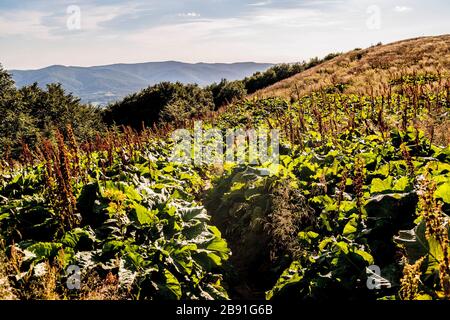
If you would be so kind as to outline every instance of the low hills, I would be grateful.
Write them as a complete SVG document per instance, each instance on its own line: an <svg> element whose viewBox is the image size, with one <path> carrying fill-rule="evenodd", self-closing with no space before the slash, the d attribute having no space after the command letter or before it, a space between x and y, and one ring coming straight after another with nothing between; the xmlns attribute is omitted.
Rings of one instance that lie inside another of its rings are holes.
<svg viewBox="0 0 450 320"><path fill-rule="evenodd" d="M169 82L194 83L204 86L219 81L224 78L231 80L241 79L259 71L263 71L272 66L272 64L247 62L230 64L218 63L202 63L192 64L173 61L153 62L133 64L118 64L88 67L82 67L55 65L36 70L10 70L18 88L36 82L42 87L50 83L61 83L64 89L81 98L83 103L104 104L118 100L128 95L160 82L169 81Z"/></svg>

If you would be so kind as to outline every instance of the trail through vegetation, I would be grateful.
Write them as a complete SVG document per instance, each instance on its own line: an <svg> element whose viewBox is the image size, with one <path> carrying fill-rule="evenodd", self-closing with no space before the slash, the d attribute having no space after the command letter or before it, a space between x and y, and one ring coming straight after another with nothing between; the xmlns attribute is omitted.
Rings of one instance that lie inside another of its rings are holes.
<svg viewBox="0 0 450 320"><path fill-rule="evenodd" d="M201 117L204 129L257 128L281 130L280 161L274 169L273 163L212 165L205 162L200 165L169 162L174 143L169 134L176 128L169 125L138 130L128 127L107 130L93 140L81 141L70 125L46 138L33 148L24 148L19 159L2 158L0 170L0 235L2 242L0 261L0 295L25 299L217 299L240 298L306 300L377 300L450 299L449 217L450 211L450 149L446 133L450 110L450 74L405 71L391 76L385 90L371 93L348 92L339 84L325 86L294 99L277 97L247 99ZM66 272L69 266L80 267L81 288L70 291L67 286L74 275ZM193 129L193 119L183 121L183 127Z"/></svg>

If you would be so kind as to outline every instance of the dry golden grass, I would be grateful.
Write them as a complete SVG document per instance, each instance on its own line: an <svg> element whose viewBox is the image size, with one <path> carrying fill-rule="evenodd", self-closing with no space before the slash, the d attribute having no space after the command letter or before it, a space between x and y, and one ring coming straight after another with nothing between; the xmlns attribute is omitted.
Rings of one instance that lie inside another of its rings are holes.
<svg viewBox="0 0 450 320"><path fill-rule="evenodd" d="M264 98L276 96L295 99L328 86L344 83L348 84L346 93L372 94L376 95L383 93L390 80L401 74L411 74L415 72L440 74L447 78L450 74L450 34L441 36L417 38L369 48L364 50L354 50L292 77L279 82L252 95L257 97Z"/></svg>
<svg viewBox="0 0 450 320"><path fill-rule="evenodd" d="M305 198L299 190L290 186L289 181L284 181L276 187L271 195L271 200L273 209L269 216L269 222L264 226L272 239L270 244L271 250L271 258L275 259L280 252L289 252L295 256L301 249L295 239L298 235L299 231L306 226L310 226L314 224L316 219L313 209L307 204Z"/></svg>
<svg viewBox="0 0 450 320"><path fill-rule="evenodd" d="M0 249L0 300L15 300L17 299L9 282L8 275L8 262L6 257L4 251Z"/></svg>
<svg viewBox="0 0 450 320"><path fill-rule="evenodd" d="M128 293L120 289L118 277L110 273L104 279L94 272L84 279L83 284L81 289L80 300L124 300L128 298L127 294Z"/></svg>
<svg viewBox="0 0 450 320"><path fill-rule="evenodd" d="M345 84L344 94L350 94L381 96L387 96L392 90L391 81L400 79L404 76L425 75L437 75L439 80L425 86L427 91L432 92L450 86L450 34L441 36L416 38L385 45L374 46L363 50L354 50L292 77L284 80L253 94L251 98L259 98L280 97L295 101L299 100L303 97L330 87ZM416 119L415 125L426 132L429 138L439 145L450 145L450 117L447 111L440 114L431 114L424 119Z"/></svg>

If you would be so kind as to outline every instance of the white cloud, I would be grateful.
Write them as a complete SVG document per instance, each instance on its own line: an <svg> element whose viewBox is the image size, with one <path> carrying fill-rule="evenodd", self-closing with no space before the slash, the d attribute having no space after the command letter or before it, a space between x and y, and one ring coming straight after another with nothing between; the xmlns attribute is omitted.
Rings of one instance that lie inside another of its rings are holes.
<svg viewBox="0 0 450 320"><path fill-rule="evenodd" d="M188 12L186 13L181 13L177 14L177 16L182 17L193 18L202 16L199 13L195 12Z"/></svg>
<svg viewBox="0 0 450 320"><path fill-rule="evenodd" d="M25 37L44 40L60 39L74 32L67 28L67 21L71 14L63 11L57 14L49 15L48 10L36 11L15 10L11 11L0 12L0 28L2 36L14 36ZM125 5L121 6L80 6L81 27L80 32L93 32L100 33L103 29L102 24L122 15L137 13L137 9L132 6Z"/></svg>
<svg viewBox="0 0 450 320"><path fill-rule="evenodd" d="M118 17L125 15L137 15L139 11L136 6L128 5L105 5L103 6L80 6L81 14L81 31L99 31L105 28L101 25ZM56 28L66 25L65 21L67 20L68 16L66 15L62 15L55 18L54 24Z"/></svg>
<svg viewBox="0 0 450 320"><path fill-rule="evenodd" d="M278 38L286 36L291 37L293 32L307 32L309 28L324 28L343 24L339 19L333 19L328 15L318 10L302 8L292 9L275 9L259 8L258 10L254 10L251 14L233 18L203 19L198 19L188 23L173 24L162 26L158 26L135 32L127 37L130 40L140 44L147 43L153 44L159 41L166 43L176 39L175 43L186 42L187 47L191 44L200 41L206 42L220 40L239 41L251 41L261 37L263 38L269 35ZM183 17L197 17L200 15L188 15L184 14Z"/></svg>
<svg viewBox="0 0 450 320"><path fill-rule="evenodd" d="M243 18L244 21L248 21L248 23L252 25L268 26L299 28L316 26L314 27L326 26L331 24L335 24L338 22L332 20L324 13L319 10L302 8L290 9L268 9L264 8L253 12L252 14Z"/></svg>
<svg viewBox="0 0 450 320"><path fill-rule="evenodd" d="M253 3L247 5L252 6L257 6L255 7L261 6L265 6L270 4L273 2L270 0L266 0L268 1L264 1Z"/></svg>
<svg viewBox="0 0 450 320"><path fill-rule="evenodd" d="M0 14L0 28L2 36L17 36L32 35L38 38L45 39L50 38L50 28L42 24L42 21L45 16L44 12L36 11L26 11L19 10L1 13Z"/></svg>
<svg viewBox="0 0 450 320"><path fill-rule="evenodd" d="M272 9L260 8L244 16L212 19L206 18L193 20L187 23L182 23L158 26L135 32L127 36L131 48L139 45L142 56L122 54L129 59L136 61L163 60L171 59L192 62L204 61L209 62L230 62L255 60L260 62L269 61L297 61L315 55L322 55L322 51L328 53L333 50L321 49L318 53L317 46L311 46L307 44L316 43L320 46L328 46L327 41L317 41L317 35L312 30L321 30L325 31L331 26L338 28L343 26L342 18L332 18L329 14L316 10L303 8L289 9Z"/></svg>
<svg viewBox="0 0 450 320"><path fill-rule="evenodd" d="M412 11L412 8L411 7L403 6L397 6L393 9L397 12L402 13Z"/></svg>

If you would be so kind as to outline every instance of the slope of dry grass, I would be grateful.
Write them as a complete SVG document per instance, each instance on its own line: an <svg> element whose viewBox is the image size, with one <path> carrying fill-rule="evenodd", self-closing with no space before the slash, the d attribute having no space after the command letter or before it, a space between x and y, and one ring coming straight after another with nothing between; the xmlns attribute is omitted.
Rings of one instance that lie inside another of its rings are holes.
<svg viewBox="0 0 450 320"><path fill-rule="evenodd" d="M282 97L294 102L314 92L321 92L329 90L338 90L342 93L386 97L390 96L392 92L400 92L413 89L419 94L426 92L438 92L445 88L450 93L450 34L440 36L416 38L385 45L374 46L367 49L356 49L306 71L284 80L253 94L252 98ZM427 118L417 119L416 126L428 132L432 129L432 135L435 142L444 145L450 145L450 116L448 112L437 114L430 114ZM409 77L413 84L404 82L405 77Z"/></svg>
<svg viewBox="0 0 450 320"><path fill-rule="evenodd" d="M424 73L440 74L446 79L450 74L450 34L441 36L417 38L393 43L392 44L376 46L361 50L356 49L311 69L296 75L255 93L254 96L263 98L275 96L296 99L309 93L340 84L346 84L345 93L373 94L375 95L382 94L386 89L390 80L393 80L404 74Z"/></svg>

